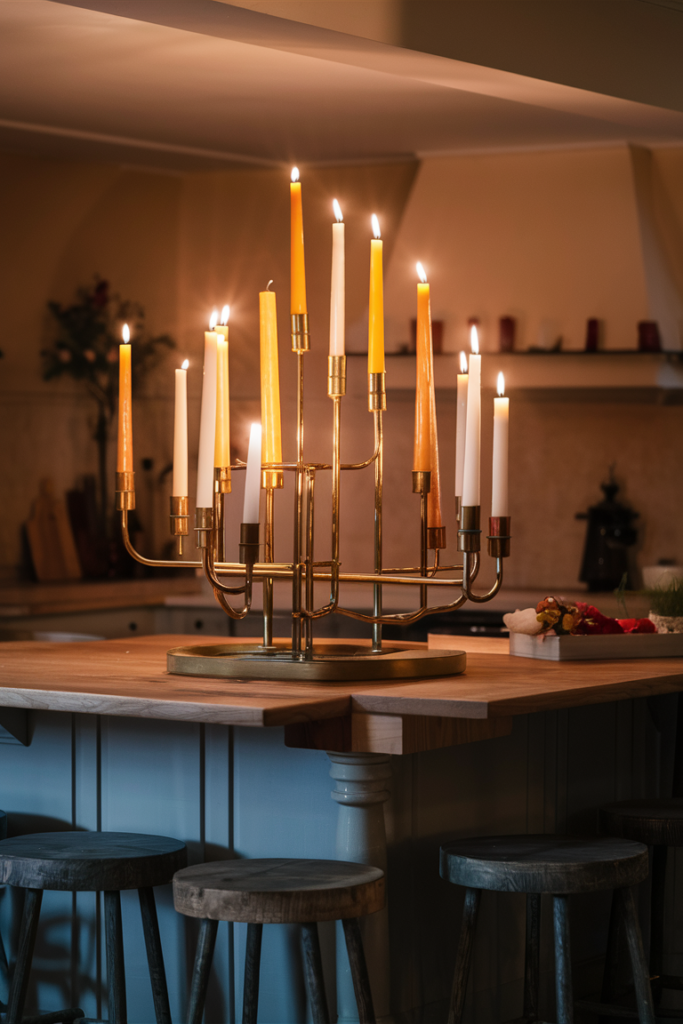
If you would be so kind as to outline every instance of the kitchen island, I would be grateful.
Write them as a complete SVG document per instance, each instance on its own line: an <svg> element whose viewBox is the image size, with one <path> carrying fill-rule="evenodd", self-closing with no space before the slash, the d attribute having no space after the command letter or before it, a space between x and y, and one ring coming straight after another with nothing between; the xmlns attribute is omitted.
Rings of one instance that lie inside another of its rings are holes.
<svg viewBox="0 0 683 1024"><path fill-rule="evenodd" d="M467 673L443 680L320 686L173 677L166 674L165 652L195 637L159 636L81 644L7 643L0 646L1 706L29 713L28 746L10 742L3 747L3 802L15 832L60 826L158 832L186 840L194 860L230 856L340 856L364 847L382 858L379 816L387 802L392 975L383 979L382 955L377 963L378 1009L390 1003L395 1020L438 1019L448 993L461 896L438 879L437 845L448 834L534 831L595 831L595 809L608 800L666 792L666 766L659 749L670 748L677 690L683 689L683 662L679 659L593 663L540 663L491 652L491 642L469 640ZM50 893L42 922L44 956L37 961L35 1005L83 1005L89 1016L101 1015L101 949L95 896ZM521 904L493 896L485 905L471 997L478 1020L517 1015L521 998L522 953L510 939L520 927ZM285 930L265 937L262 1021L303 1020L303 997L296 970L297 948ZM168 893L160 896L160 917L175 1020L183 1020L194 934L173 912ZM243 937L237 926L221 935L207 1020L229 1020L240 1003ZM604 908L576 903L581 910L576 932L577 990L594 988L607 925ZM131 1022L151 1020L151 1003L131 907L126 933ZM334 998L334 930L323 934L330 995ZM360 822L355 835L337 835L337 817L348 825L352 805ZM382 945L382 935L368 936L369 945ZM328 771L336 781L332 802Z"/></svg>

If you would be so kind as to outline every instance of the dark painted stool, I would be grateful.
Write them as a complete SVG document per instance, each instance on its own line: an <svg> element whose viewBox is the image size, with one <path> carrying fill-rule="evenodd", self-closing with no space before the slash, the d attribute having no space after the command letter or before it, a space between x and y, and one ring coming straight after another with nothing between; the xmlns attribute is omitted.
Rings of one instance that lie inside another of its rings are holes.
<svg viewBox="0 0 683 1024"><path fill-rule="evenodd" d="M375 1019L358 918L382 910L385 900L383 871L370 866L336 861L285 859L245 859L210 863L186 868L175 875L173 882L175 908L180 914L202 919L193 975L188 1024L201 1024L219 920L248 923L242 1024L256 1024L257 1019L262 928L264 923L297 923L301 925L305 978L314 1024L330 1024L324 986L317 922L337 920L342 921L361 1024L374 1024Z"/></svg>
<svg viewBox="0 0 683 1024"><path fill-rule="evenodd" d="M683 799L634 800L609 805L600 809L600 829L606 835L623 837L641 842L653 848L651 890L650 952L649 963L652 988L655 1002L659 1002L663 989L683 990L683 978L663 974L665 882L668 847L683 847ZM615 996L618 955L618 922L611 927L607 966L603 987L603 1000L612 1000Z"/></svg>
<svg viewBox="0 0 683 1024"><path fill-rule="evenodd" d="M169 1004L153 887L170 882L175 872L187 863L186 845L172 838L115 832L55 832L19 836L0 842L0 883L25 889L25 899L16 963L11 983L5 1024L19 1024L22 1020L44 889L75 892L104 891L106 951L110 1024L125 1024L127 1019L120 890L138 889L157 1024L171 1024ZM40 1019L46 1024L49 1018L61 1021L84 1015L72 1010L44 1015Z"/></svg>
<svg viewBox="0 0 683 1024"><path fill-rule="evenodd" d="M518 836L463 839L441 847L440 874L446 881L466 887L464 912L457 954L448 1023L461 1024L481 890L527 893L527 904L524 1003L524 1020L538 1021L538 994L540 939L540 896L544 893L553 896L557 1024L572 1024L574 1017L571 969L568 897L573 894L613 889L628 941L640 1023L654 1024L654 1010L632 888L648 876L647 848L639 843L617 839L576 839L544 835Z"/></svg>

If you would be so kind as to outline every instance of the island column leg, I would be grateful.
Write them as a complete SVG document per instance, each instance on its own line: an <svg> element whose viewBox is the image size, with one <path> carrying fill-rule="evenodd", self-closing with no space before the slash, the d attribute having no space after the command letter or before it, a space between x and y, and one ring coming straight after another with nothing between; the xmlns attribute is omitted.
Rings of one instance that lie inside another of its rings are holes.
<svg viewBox="0 0 683 1024"><path fill-rule="evenodd" d="M331 796L338 804L336 855L339 860L369 864L387 871L387 847L383 805L389 798L388 784L391 777L390 756L386 754L356 753L327 753L332 763L330 775L336 781ZM388 914L386 909L360 922L371 985L375 1013L378 1022L390 1023L390 991ZM338 1024L358 1024L358 1015L342 924L338 921L336 939Z"/></svg>

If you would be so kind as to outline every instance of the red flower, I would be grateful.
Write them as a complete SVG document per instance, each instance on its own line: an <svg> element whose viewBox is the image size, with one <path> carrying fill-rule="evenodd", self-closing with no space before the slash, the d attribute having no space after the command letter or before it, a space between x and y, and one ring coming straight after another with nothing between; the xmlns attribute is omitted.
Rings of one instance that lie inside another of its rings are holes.
<svg viewBox="0 0 683 1024"><path fill-rule="evenodd" d="M656 628L653 622L647 618L641 619L623 619L618 621L625 633L656 633Z"/></svg>

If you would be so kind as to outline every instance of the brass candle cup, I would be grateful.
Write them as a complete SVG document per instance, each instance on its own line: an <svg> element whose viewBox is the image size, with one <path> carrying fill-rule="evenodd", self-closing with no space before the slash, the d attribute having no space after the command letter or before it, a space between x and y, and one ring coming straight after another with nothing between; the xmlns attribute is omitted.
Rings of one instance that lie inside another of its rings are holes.
<svg viewBox="0 0 683 1024"><path fill-rule="evenodd" d="M116 472L116 507L117 511L131 510L135 509L135 498L134 471Z"/></svg>
<svg viewBox="0 0 683 1024"><path fill-rule="evenodd" d="M372 412L386 410L386 372L379 373L368 373L368 409Z"/></svg>
<svg viewBox="0 0 683 1024"><path fill-rule="evenodd" d="M343 397L346 393L346 382L347 372L345 355L340 356L337 355L333 356L328 356L328 372L327 393L330 398L336 398Z"/></svg>
<svg viewBox="0 0 683 1024"><path fill-rule="evenodd" d="M429 492L431 484L431 473L428 471L413 471L412 476L412 485L413 493L426 494Z"/></svg>
<svg viewBox="0 0 683 1024"><path fill-rule="evenodd" d="M170 531L173 536L187 536L189 533L189 498L186 496L170 496Z"/></svg>
<svg viewBox="0 0 683 1024"><path fill-rule="evenodd" d="M210 537L213 530L214 522L214 508L202 507L195 508L195 521L196 547L200 549L207 548L210 543Z"/></svg>
<svg viewBox="0 0 683 1024"><path fill-rule="evenodd" d="M291 314L291 341L292 351L297 352L308 351L310 347L309 329L308 314Z"/></svg>
<svg viewBox="0 0 683 1024"><path fill-rule="evenodd" d="M215 467L214 472L215 489L216 493L225 494L231 492L231 469L229 465L224 467Z"/></svg>
<svg viewBox="0 0 683 1024"><path fill-rule="evenodd" d="M460 528L458 531L458 551L474 553L480 551L480 540L481 536L480 521L480 506L461 506L461 510Z"/></svg>
<svg viewBox="0 0 683 1024"><path fill-rule="evenodd" d="M249 567L252 567L258 561L259 547L259 523L242 523L240 527L239 561Z"/></svg>
<svg viewBox="0 0 683 1024"><path fill-rule="evenodd" d="M428 527L427 532L427 545L429 550L446 549L446 529L444 525L440 527Z"/></svg>
<svg viewBox="0 0 683 1024"><path fill-rule="evenodd" d="M489 517L488 554L493 557L500 558L509 557L511 536L510 537L511 516L503 517Z"/></svg>

